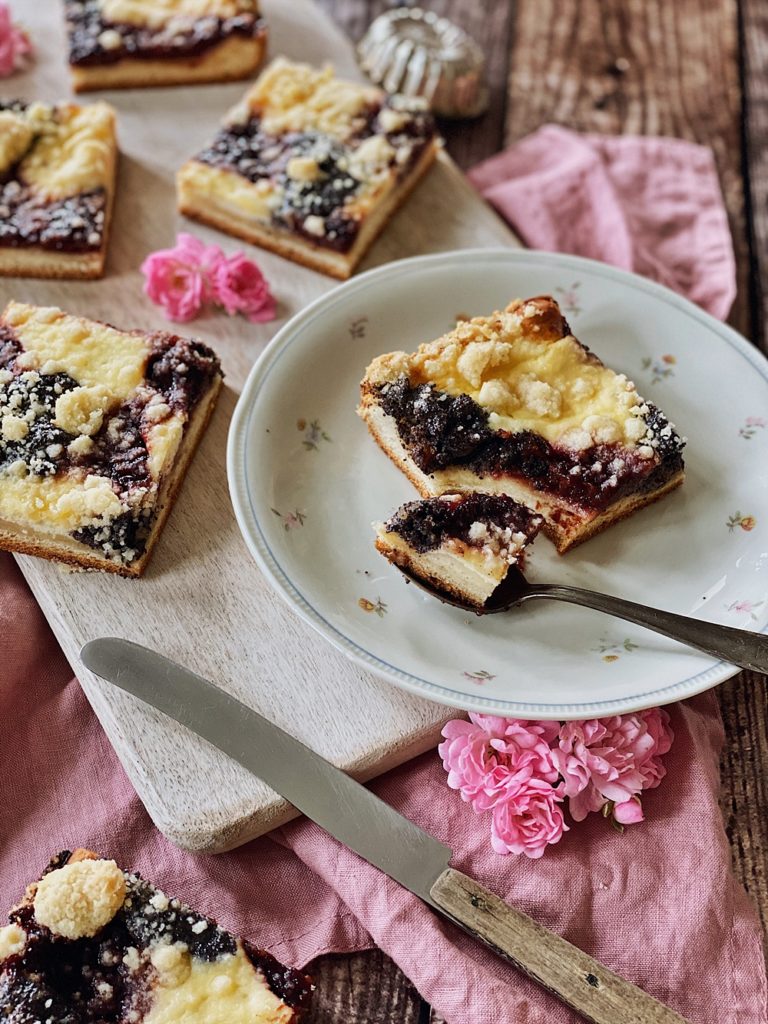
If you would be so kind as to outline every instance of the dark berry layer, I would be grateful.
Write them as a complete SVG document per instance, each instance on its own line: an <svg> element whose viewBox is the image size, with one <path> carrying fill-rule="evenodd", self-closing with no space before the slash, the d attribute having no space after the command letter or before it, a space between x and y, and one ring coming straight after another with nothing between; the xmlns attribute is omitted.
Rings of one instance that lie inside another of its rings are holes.
<svg viewBox="0 0 768 1024"><path fill-rule="evenodd" d="M453 396L438 390L431 384L411 386L407 377L403 376L396 381L378 387L379 399L384 411L395 419L401 440L418 467L427 474L451 466L462 466L482 477L517 477L537 490L553 494L568 502L585 508L602 509L628 493L639 490L652 479L655 487L681 470L684 442L671 428L663 413L649 403L645 418L653 437L657 458L642 458L635 449L618 444L599 444L579 452L557 448L533 431L510 432L491 430L488 425L488 413L468 395Z"/></svg>
<svg viewBox="0 0 768 1024"><path fill-rule="evenodd" d="M509 529L512 534L522 533L531 541L537 533L542 520L525 506L504 495L485 494L477 492L458 496L438 497L410 502L401 507L386 524L386 529L399 535L412 547L421 553L436 549L449 539L456 539L470 545L477 544L470 535L471 528L476 522L501 531Z"/></svg>
<svg viewBox="0 0 768 1024"><path fill-rule="evenodd" d="M187 945L194 959L211 962L226 954L236 953L236 939L211 919L199 914L178 901L170 900L166 906L151 902L158 890L137 875L126 875L128 898L111 922L92 938L68 940L54 935L36 922L31 904L13 911L9 918L28 934L23 952L4 961L0 970L0 1017L9 1024L120 1024L127 1020L141 1021L151 1008L152 969L143 962L132 970L129 949L141 952L160 939ZM310 978L281 964L268 954L248 945L245 951L255 966L261 970L270 989L292 1007L306 1007L312 987ZM67 852L58 856L49 869L60 867L69 861Z"/></svg>
<svg viewBox="0 0 768 1024"><path fill-rule="evenodd" d="M365 189L365 183L348 172L347 163L356 146L374 134L382 133L377 119L384 107L377 104L370 107L363 117L364 124L346 143L313 131L293 132L277 135L265 133L257 116L244 123L228 125L219 130L212 144L195 158L202 163L236 172L251 182L270 180L279 187L282 202L271 214L275 224L330 250L345 253L352 248L361 227L359 218L347 208L349 203ZM399 179L407 176L433 137L435 130L431 115L418 111L409 114L402 127L386 136L394 148L406 142L410 148L408 161L397 164L393 161ZM286 169L290 159L310 155L318 162L318 179L311 182L297 181L289 177ZM311 216L324 218L325 226L324 234L320 236L305 229L305 219Z"/></svg>
<svg viewBox="0 0 768 1024"><path fill-rule="evenodd" d="M33 246L58 252L79 253L97 251L102 247L107 205L106 189L99 189L58 200L49 199L14 179L0 186L0 246L17 247Z"/></svg>
<svg viewBox="0 0 768 1024"><path fill-rule="evenodd" d="M125 58L144 59L190 58L204 54L210 48L231 37L255 38L265 32L264 20L256 13L245 13L226 18L207 16L176 21L172 29L154 28L105 21L98 0L65 0L66 16L69 34L70 64L80 66L96 66L114 63ZM109 35L110 45L104 46L104 31L118 34L119 40Z"/></svg>

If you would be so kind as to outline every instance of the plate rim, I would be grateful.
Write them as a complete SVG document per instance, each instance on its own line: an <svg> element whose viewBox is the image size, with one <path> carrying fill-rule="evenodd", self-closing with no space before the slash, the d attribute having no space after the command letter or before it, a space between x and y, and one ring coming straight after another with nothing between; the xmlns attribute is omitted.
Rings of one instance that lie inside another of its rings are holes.
<svg viewBox="0 0 768 1024"><path fill-rule="evenodd" d="M272 338L250 370L230 421L227 443L227 474L230 497L238 527L249 551L275 592L308 624L353 662L391 683L418 696L467 711L492 712L530 719L566 720L629 713L695 696L736 675L741 669L723 661L715 661L699 673L659 689L635 695L631 698L551 704L486 697L445 688L390 664L362 647L326 619L304 596L274 556L253 509L248 488L246 457L250 421L261 386L279 357L287 350L305 321L313 318L316 312L368 288L370 282L395 277L411 268L478 258L542 264L604 276L650 294L675 307L712 329L743 357L768 385L768 359L734 329L667 287L629 271L583 257L543 251L495 246L421 255L392 261L356 276L325 293L294 314ZM768 633L768 625L759 632Z"/></svg>

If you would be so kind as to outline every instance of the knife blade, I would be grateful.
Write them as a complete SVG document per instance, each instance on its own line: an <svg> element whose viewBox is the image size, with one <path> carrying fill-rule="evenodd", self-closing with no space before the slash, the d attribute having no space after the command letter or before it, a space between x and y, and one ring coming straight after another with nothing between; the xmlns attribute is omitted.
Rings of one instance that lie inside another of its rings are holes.
<svg viewBox="0 0 768 1024"><path fill-rule="evenodd" d="M171 660L138 644L118 638L100 638L87 643L80 652L83 663L90 671L191 729L272 787L299 810L371 864L384 872L461 928L486 944L593 1024L686 1024L683 1018L554 933L547 930L466 875L450 867L451 849L419 828L355 780L270 721L207 680Z"/></svg>

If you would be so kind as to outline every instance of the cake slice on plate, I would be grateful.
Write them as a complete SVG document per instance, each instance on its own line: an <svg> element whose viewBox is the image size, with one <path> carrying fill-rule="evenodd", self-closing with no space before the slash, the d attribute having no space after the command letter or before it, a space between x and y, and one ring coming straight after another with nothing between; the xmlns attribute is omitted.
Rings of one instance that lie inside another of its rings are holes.
<svg viewBox="0 0 768 1024"><path fill-rule="evenodd" d="M114 195L117 149L114 111L105 102L82 107L71 103L50 104L0 100L0 275L52 278L95 278L103 274Z"/></svg>
<svg viewBox="0 0 768 1024"><path fill-rule="evenodd" d="M438 148L434 124L422 100L388 95L374 87L336 79L330 66L321 70L279 58L266 69L239 105L231 111L211 145L182 167L176 177L180 212L337 278L347 278L370 244L434 159Z"/></svg>
<svg viewBox="0 0 768 1024"><path fill-rule="evenodd" d="M683 482L683 440L659 408L639 396L632 381L610 369L574 337L554 298L545 296L514 302L501 312L459 323L453 331L409 354L399 351L380 356L371 363L362 382L359 412L377 443L425 497L450 491L478 490L509 495L543 516L543 529L561 553L669 492Z"/></svg>
<svg viewBox="0 0 768 1024"><path fill-rule="evenodd" d="M222 379L218 357L204 344L165 332L121 331L109 325L69 315L56 308L42 308L11 302L0 318L0 548L55 559L83 568L100 569L129 576L141 575L183 480L185 471L210 416Z"/></svg>
<svg viewBox="0 0 768 1024"><path fill-rule="evenodd" d="M64 0L69 43L69 63L75 92L106 89L162 86L227 81L246 78L257 69L265 53L267 32L257 0Z"/></svg>
<svg viewBox="0 0 768 1024"><path fill-rule="evenodd" d="M451 493L419 501L409 502L399 508L387 522L375 524L377 549L391 562L441 591L481 609L506 576L511 565L520 565L526 547L535 537L542 523L542 518L504 494L469 493Z"/></svg>
<svg viewBox="0 0 768 1024"><path fill-rule="evenodd" d="M152 884L85 849L62 853L50 863L41 880L30 885L21 904L11 911L8 925L0 928L0 1011L7 1024L129 1024L289 1024L299 1020L301 1010L307 1006L312 988L310 978L280 964L273 956L223 930L214 920L169 897Z"/></svg>

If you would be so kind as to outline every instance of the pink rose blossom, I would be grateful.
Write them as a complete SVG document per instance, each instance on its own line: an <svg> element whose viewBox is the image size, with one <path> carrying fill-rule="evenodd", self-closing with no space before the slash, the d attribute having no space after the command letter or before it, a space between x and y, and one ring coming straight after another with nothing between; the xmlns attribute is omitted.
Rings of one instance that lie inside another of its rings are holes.
<svg viewBox="0 0 768 1024"><path fill-rule="evenodd" d="M636 796L622 803L614 805L613 812L613 818L620 824L625 825L638 823L644 820L641 802Z"/></svg>
<svg viewBox="0 0 768 1024"><path fill-rule="evenodd" d="M492 815L491 844L495 852L503 855L509 853L522 854L535 860L542 856L547 846L558 842L567 829L559 803L562 799L552 785L540 779L532 778L512 796L494 806Z"/></svg>
<svg viewBox="0 0 768 1024"><path fill-rule="evenodd" d="M246 258L243 253L239 252L228 258L221 259L212 271L212 284L216 297L228 314L242 313L252 322L264 322L274 319L276 311L276 304L265 278L256 264Z"/></svg>
<svg viewBox="0 0 768 1024"><path fill-rule="evenodd" d="M7 77L11 75L23 65L26 59L32 55L33 49L30 39L24 30L12 23L10 10L7 3L0 2L0 77Z"/></svg>
<svg viewBox="0 0 768 1024"><path fill-rule="evenodd" d="M746 426L762 428L768 425L767 421L762 417L755 416L751 416L746 418Z"/></svg>
<svg viewBox="0 0 768 1024"><path fill-rule="evenodd" d="M582 821L590 811L599 811L606 802L613 801L617 808L648 788L656 787L666 772L658 757L670 749L672 737L667 713L659 708L634 714L598 720L565 723L560 730L559 744L552 752L553 761L563 778L564 793L569 799L569 810L575 821ZM622 819L614 812L618 821Z"/></svg>
<svg viewBox="0 0 768 1024"><path fill-rule="evenodd" d="M164 308L170 320L184 322L194 319L208 303L220 305L230 316L242 311L253 322L274 319L276 306L266 281L258 267L239 251L228 258L218 245L207 246L199 239L187 233L179 233L175 248L156 251L145 259L141 268L146 277L144 291L152 301Z"/></svg>
<svg viewBox="0 0 768 1024"><path fill-rule="evenodd" d="M472 713L469 722L454 719L443 728L444 741L438 749L448 774L448 785L461 793L462 799L471 802L476 811L488 810L535 777L546 782L551 790L558 773L552 761L550 744L557 735L558 724L547 722L528 722Z"/></svg>

